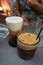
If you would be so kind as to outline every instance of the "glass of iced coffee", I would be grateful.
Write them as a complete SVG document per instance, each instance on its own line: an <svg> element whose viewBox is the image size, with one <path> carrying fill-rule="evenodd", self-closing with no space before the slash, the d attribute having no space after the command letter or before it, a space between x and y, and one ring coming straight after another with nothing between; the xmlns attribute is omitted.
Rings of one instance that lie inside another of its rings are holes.
<svg viewBox="0 0 43 65"><path fill-rule="evenodd" d="M20 33L22 29L23 19L21 17L15 16L10 16L12 17L8 17L6 18L6 22L9 32L9 44L12 46L17 46L17 37L18 33Z"/></svg>
<svg viewBox="0 0 43 65"><path fill-rule="evenodd" d="M18 35L17 44L18 55L23 59L31 59L33 57L38 46L39 41L39 37L37 40L36 37L37 39L37 35L33 33L25 32L23 32Z"/></svg>

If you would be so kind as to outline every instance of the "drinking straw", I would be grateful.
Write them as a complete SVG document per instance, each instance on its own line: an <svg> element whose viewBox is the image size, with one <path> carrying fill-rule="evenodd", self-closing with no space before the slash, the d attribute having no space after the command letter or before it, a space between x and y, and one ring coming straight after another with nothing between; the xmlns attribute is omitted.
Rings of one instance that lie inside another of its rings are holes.
<svg viewBox="0 0 43 65"><path fill-rule="evenodd" d="M36 39L38 39L40 35L42 30L43 30L43 28L42 26L38 34Z"/></svg>

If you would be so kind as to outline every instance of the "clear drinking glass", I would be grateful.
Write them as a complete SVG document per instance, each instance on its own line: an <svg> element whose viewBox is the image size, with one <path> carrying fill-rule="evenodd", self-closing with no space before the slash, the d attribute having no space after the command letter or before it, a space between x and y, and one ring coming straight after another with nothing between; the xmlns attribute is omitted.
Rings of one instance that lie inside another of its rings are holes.
<svg viewBox="0 0 43 65"><path fill-rule="evenodd" d="M38 44L39 44L40 40L39 38L37 40L36 37L38 36L35 34L33 33L25 31L25 32L19 33L19 35L18 35L18 39L17 39L17 49L18 49L18 54L22 59L26 59L26 60L28 59L29 60L29 59L32 59L35 54L36 49L38 48ZM36 41L35 40L36 40ZM34 41L35 41L35 42Z"/></svg>
<svg viewBox="0 0 43 65"><path fill-rule="evenodd" d="M41 15L37 17L37 22L36 27L36 31L35 31L38 36L38 34L43 24L43 15ZM41 45L39 46L43 46L43 42L42 44L43 40L43 29L40 35Z"/></svg>
<svg viewBox="0 0 43 65"><path fill-rule="evenodd" d="M4 24L0 24L0 37L2 38L6 38L8 35L9 34L7 26Z"/></svg>
<svg viewBox="0 0 43 65"><path fill-rule="evenodd" d="M14 16L10 16L12 17L7 17L6 19L6 23L9 30L9 42L10 46L15 47L17 46L17 38L18 32L19 34L22 30L23 18L22 17Z"/></svg>

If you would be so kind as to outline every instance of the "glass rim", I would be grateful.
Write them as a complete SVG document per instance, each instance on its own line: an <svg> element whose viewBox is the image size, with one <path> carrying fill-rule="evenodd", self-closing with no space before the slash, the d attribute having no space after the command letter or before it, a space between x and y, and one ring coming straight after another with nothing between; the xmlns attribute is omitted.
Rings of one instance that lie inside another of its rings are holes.
<svg viewBox="0 0 43 65"><path fill-rule="evenodd" d="M28 44L21 41L18 37L20 34L27 32L28 32L30 31L23 31L19 33L17 37L17 40L22 43L22 44L31 46L36 45L40 42L40 38L39 36L39 41L35 44ZM32 32L30 32L30 33L31 33Z"/></svg>
<svg viewBox="0 0 43 65"><path fill-rule="evenodd" d="M37 19L42 20L43 20L43 18L39 18L42 17L43 17L43 15L39 15L37 18Z"/></svg>

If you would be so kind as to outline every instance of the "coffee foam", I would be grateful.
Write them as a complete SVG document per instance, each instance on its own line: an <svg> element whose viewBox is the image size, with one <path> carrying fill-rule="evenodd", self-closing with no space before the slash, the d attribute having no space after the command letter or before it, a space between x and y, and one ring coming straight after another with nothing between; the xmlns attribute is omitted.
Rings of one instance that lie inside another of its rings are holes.
<svg viewBox="0 0 43 65"><path fill-rule="evenodd" d="M6 18L6 23L9 29L13 31L15 31L22 28L23 20L21 17L13 16L9 17Z"/></svg>
<svg viewBox="0 0 43 65"><path fill-rule="evenodd" d="M25 33L27 32L23 33L18 36L17 45L21 48L25 50L29 50L36 49L38 45L37 43L39 42L39 38L37 41L36 38L38 36L32 33ZM28 37L28 35L29 35L29 36ZM20 41L21 41L21 42L20 43Z"/></svg>
<svg viewBox="0 0 43 65"><path fill-rule="evenodd" d="M18 23L23 22L23 21L22 17L14 16L10 16L12 17L8 17L6 18L6 22L11 23Z"/></svg>

